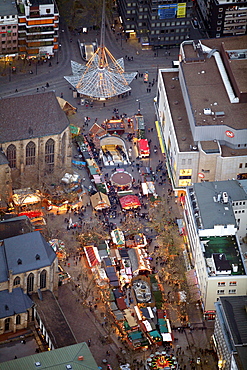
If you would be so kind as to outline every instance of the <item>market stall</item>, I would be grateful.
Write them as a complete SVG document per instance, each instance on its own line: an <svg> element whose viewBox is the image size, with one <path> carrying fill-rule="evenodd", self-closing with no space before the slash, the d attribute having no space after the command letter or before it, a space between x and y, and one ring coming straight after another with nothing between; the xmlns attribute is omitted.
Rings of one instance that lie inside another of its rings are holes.
<svg viewBox="0 0 247 370"><path fill-rule="evenodd" d="M120 198L120 202L122 209L127 209L125 210L141 207L141 204L139 199L138 196L132 195L127 195Z"/></svg>
<svg viewBox="0 0 247 370"><path fill-rule="evenodd" d="M99 192L96 193L90 197L90 200L93 208L98 211L101 210L108 208L111 206L108 196L109 195Z"/></svg>

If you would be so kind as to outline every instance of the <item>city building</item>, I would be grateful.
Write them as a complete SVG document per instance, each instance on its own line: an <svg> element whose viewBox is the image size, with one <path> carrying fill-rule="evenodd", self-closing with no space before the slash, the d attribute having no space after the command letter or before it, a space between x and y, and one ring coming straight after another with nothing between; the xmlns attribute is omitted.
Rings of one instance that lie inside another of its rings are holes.
<svg viewBox="0 0 247 370"><path fill-rule="evenodd" d="M216 313L216 317L213 338L212 336L214 347L218 357L218 368L226 370L247 370L247 309L246 311L247 303L247 295L244 296L226 297L220 297L219 301L215 303Z"/></svg>
<svg viewBox="0 0 247 370"><path fill-rule="evenodd" d="M120 18L124 33L131 39L137 38L143 49L147 48L151 48L155 49L177 45L190 37L192 10L192 2L189 1L181 3L176 0L172 2L166 1L149 0L145 1L141 0L117 0Z"/></svg>
<svg viewBox="0 0 247 370"><path fill-rule="evenodd" d="M246 34L247 16L247 0L242 0L235 2L234 0L230 1L226 0L197 0L197 6L205 25L207 33L209 37L213 37L238 36Z"/></svg>
<svg viewBox="0 0 247 370"><path fill-rule="evenodd" d="M21 188L31 186L35 189L35 186L44 184L46 181L50 184L53 178L62 178L65 172L69 171L71 167L71 138L68 118L61 108L58 102L54 92L37 93L36 94L6 98L1 100L0 110L1 124L0 145L8 161L11 172L13 188Z"/></svg>
<svg viewBox="0 0 247 370"><path fill-rule="evenodd" d="M65 369L90 370L98 370L99 368L94 359L91 352L86 343L78 343L73 345L67 346L50 351L45 352L36 354L1 363L1 369L4 370L28 369L47 368Z"/></svg>
<svg viewBox="0 0 247 370"><path fill-rule="evenodd" d="M181 44L179 57L180 61L178 68L160 69L158 75L158 90L155 105L157 120L156 125L162 150L166 156L168 171L173 189L177 195L182 195L185 187L197 182L247 178L247 128L246 124L247 106L247 58L238 58L241 54L246 52L247 36L239 36L220 39L185 41Z"/></svg>
<svg viewBox="0 0 247 370"><path fill-rule="evenodd" d="M247 274L246 263L247 257L243 249L244 243L241 241L247 232L247 198L246 185L242 187L242 183L247 181L228 180L224 181L196 183L186 188L186 195L184 201L184 217L186 229L186 243L191 263L195 269L196 279L200 293L200 298L205 317L214 319L215 311L214 303L222 296L234 296L247 294Z"/></svg>
<svg viewBox="0 0 247 370"><path fill-rule="evenodd" d="M4 59L6 62L12 58L18 56L18 13L16 5L14 1L10 0L0 1L0 59Z"/></svg>
<svg viewBox="0 0 247 370"><path fill-rule="evenodd" d="M46 58L54 55L59 48L58 38L59 26L59 12L55 0L16 0L18 11L18 41L19 55L23 58Z"/></svg>
<svg viewBox="0 0 247 370"><path fill-rule="evenodd" d="M37 231L15 236L4 239L0 246L0 335L9 332L15 332L21 329L27 328L30 322L34 320L33 313L33 308L34 304L30 297L31 293L46 291L56 291L58 287L58 262L56 254L50 245L44 239L38 230Z"/></svg>

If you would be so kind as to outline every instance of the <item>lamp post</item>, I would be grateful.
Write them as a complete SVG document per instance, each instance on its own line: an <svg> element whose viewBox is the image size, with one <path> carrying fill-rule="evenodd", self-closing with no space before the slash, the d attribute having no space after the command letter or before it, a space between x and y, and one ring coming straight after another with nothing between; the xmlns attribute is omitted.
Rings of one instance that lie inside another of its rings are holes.
<svg viewBox="0 0 247 370"><path fill-rule="evenodd" d="M140 114L140 100L138 99L135 100L138 102L138 114Z"/></svg>

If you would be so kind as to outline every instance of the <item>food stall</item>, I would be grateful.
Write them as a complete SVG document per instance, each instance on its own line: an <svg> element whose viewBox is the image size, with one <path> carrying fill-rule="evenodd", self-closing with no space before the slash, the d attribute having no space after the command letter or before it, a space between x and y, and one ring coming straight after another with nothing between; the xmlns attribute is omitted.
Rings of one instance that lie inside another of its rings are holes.
<svg viewBox="0 0 247 370"><path fill-rule="evenodd" d="M128 210L129 209L133 209L141 207L141 204L139 199L138 196L132 195L127 195L120 198L120 202L122 209Z"/></svg>
<svg viewBox="0 0 247 370"><path fill-rule="evenodd" d="M111 204L109 200L108 195L100 192L98 192L96 193L90 197L90 200L93 208L97 211L109 208L110 206L111 208Z"/></svg>
<svg viewBox="0 0 247 370"><path fill-rule="evenodd" d="M148 142L148 140L143 138L144 139L139 139L137 142L138 153L140 158L146 158L150 156L150 150Z"/></svg>

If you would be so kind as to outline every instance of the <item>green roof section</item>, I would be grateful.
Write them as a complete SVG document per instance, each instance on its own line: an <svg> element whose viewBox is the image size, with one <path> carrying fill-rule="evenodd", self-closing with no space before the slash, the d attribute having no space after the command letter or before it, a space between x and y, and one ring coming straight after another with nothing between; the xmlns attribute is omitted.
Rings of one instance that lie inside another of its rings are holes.
<svg viewBox="0 0 247 370"><path fill-rule="evenodd" d="M36 354L18 359L1 363L1 370L15 370L19 369L38 370L46 369L59 370L65 370L71 368L67 365L70 365L72 370L98 370L98 366L95 361L86 343L77 344L41 353Z"/></svg>
<svg viewBox="0 0 247 370"><path fill-rule="evenodd" d="M226 260L229 261L230 265L234 265L238 267L236 272L232 270L231 275L245 275L245 270L241 256L236 238L233 234L232 236L200 237L200 240L204 245L205 250L204 255L205 258L211 258L214 253L223 254L226 256Z"/></svg>

